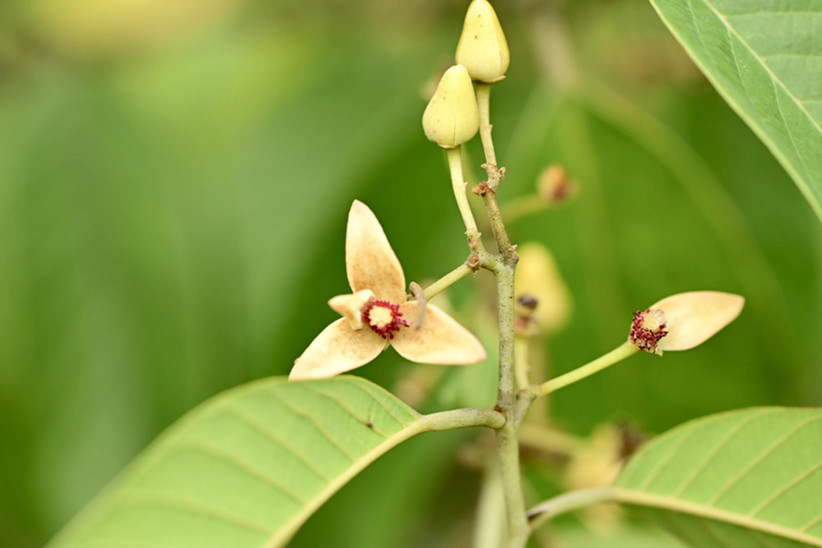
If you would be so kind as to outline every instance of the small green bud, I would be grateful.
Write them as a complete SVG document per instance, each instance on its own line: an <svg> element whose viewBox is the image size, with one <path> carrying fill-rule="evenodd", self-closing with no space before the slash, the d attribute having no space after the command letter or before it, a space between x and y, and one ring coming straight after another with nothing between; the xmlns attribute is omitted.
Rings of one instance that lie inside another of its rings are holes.
<svg viewBox="0 0 822 548"><path fill-rule="evenodd" d="M465 66L473 79L479 81L487 83L493 83L504 79L510 60L510 56L506 39L494 9L487 0L473 0L468 8L461 37L457 47L456 58L457 63Z"/></svg>
<svg viewBox="0 0 822 548"><path fill-rule="evenodd" d="M423 127L427 138L443 148L454 148L470 140L477 132L479 128L479 115L478 108L471 78L466 68L460 65L455 65L448 69L443 75L434 94L426 107L423 117Z"/></svg>

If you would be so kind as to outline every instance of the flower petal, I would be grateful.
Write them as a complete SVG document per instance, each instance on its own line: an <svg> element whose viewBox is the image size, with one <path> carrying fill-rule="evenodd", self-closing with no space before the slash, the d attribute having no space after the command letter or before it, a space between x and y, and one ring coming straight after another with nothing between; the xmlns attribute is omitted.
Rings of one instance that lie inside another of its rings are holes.
<svg viewBox="0 0 822 548"><path fill-rule="evenodd" d="M696 291L677 294L664 299L648 308L663 311L666 323L665 329L669 333L658 342L659 351L676 351L689 349L701 344L729 324L740 314L745 302L743 297L728 293L709 291Z"/></svg>
<svg viewBox="0 0 822 548"><path fill-rule="evenodd" d="M350 295L339 295L331 298L328 303L331 308L342 316L353 330L358 330L363 328L362 311L366 304L375 298L374 292L368 290L363 290Z"/></svg>
<svg viewBox="0 0 822 548"><path fill-rule="evenodd" d="M478 339L449 315L434 305L427 304L426 314L420 329L415 329L414 326L400 330L391 343L401 356L411 361L419 363L455 365L465 365L477 363L486 359L486 351ZM400 307L404 319L411 321L417 318L419 307L418 302L407 302Z"/></svg>
<svg viewBox="0 0 822 548"><path fill-rule="evenodd" d="M346 269L349 283L354 293L367 289L372 290L378 299L386 300L397 305L405 301L405 278L400 264L379 222L373 212L363 203L355 200L351 207L348 220L346 240Z"/></svg>
<svg viewBox="0 0 822 548"><path fill-rule="evenodd" d="M368 329L353 330L344 318L340 318L328 326L317 336L303 353L296 361L289 376L289 380L300 380L328 378L361 366L373 360L387 345L381 338Z"/></svg>

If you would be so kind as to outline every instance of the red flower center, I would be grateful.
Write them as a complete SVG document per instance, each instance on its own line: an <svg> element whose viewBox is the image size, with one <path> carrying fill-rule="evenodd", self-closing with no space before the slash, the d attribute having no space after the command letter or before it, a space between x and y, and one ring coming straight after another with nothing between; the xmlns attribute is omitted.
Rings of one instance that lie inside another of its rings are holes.
<svg viewBox="0 0 822 548"><path fill-rule="evenodd" d="M633 345L643 351L653 353L657 353L657 345L662 338L667 335L665 318L663 313L658 310L635 311L630 335L630 339Z"/></svg>
<svg viewBox="0 0 822 548"><path fill-rule="evenodd" d="M364 322L372 331L384 339L393 339L395 334L402 327L409 327L408 323L402 319L402 313L399 312L399 305L382 300L376 300L367 304L362 311Z"/></svg>

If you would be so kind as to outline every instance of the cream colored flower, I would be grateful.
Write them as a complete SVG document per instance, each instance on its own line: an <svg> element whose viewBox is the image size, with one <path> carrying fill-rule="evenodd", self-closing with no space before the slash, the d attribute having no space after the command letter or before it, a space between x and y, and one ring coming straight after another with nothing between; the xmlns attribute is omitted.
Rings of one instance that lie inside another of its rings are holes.
<svg viewBox="0 0 822 548"><path fill-rule="evenodd" d="M295 380L327 378L364 365L372 360L390 345L404 358L417 363L463 365L478 363L486 358L485 349L475 337L446 313L432 304L428 304L422 325L412 325L418 316L420 304L415 301L406 301L406 281L400 264L379 222L371 210L361 202L355 200L349 214L346 238L346 272L353 294L336 296L329 301L329 305L343 316L324 329L296 361L288 379Z"/></svg>
<svg viewBox="0 0 822 548"><path fill-rule="evenodd" d="M703 343L734 320L741 312L745 302L743 297L727 293L711 291L693 291L670 296L654 304L645 311L636 311L628 341L641 350L660 355L665 351L678 351L690 349Z"/></svg>

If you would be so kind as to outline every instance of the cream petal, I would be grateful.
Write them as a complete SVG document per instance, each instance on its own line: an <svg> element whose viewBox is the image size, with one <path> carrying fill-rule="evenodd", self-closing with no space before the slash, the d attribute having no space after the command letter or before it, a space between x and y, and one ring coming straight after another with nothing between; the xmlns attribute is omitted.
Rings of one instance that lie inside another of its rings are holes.
<svg viewBox="0 0 822 548"><path fill-rule="evenodd" d="M342 316L353 330L363 329L362 310L366 304L375 298L374 293L369 290L363 290L351 295L339 295L331 298L328 303L331 308Z"/></svg>
<svg viewBox="0 0 822 548"><path fill-rule="evenodd" d="M405 278L400 264L379 222L373 212L363 203L355 200L351 207L348 220L346 240L346 269L349 283L354 293L367 289L373 291L377 298L396 304L405 302Z"/></svg>
<svg viewBox="0 0 822 548"><path fill-rule="evenodd" d="M296 361L289 376L289 380L297 380L318 379L331 377L361 366L373 360L388 344L369 329L353 330L344 318L340 318L328 326L317 336L303 353Z"/></svg>
<svg viewBox="0 0 822 548"><path fill-rule="evenodd" d="M390 343L402 357L414 362L421 363L451 365L466 365L481 362L487 358L485 349L477 338L442 310L428 303L426 313L420 329L408 328L401 329ZM418 302L408 302L399 307L404 319L410 323L416 320L419 309Z"/></svg>
<svg viewBox="0 0 822 548"><path fill-rule="evenodd" d="M695 291L669 296L648 308L662 310L665 316L667 335L659 341L658 347L659 351L677 351L690 349L701 344L729 324L740 314L745 302L744 298L737 295L712 291Z"/></svg>

